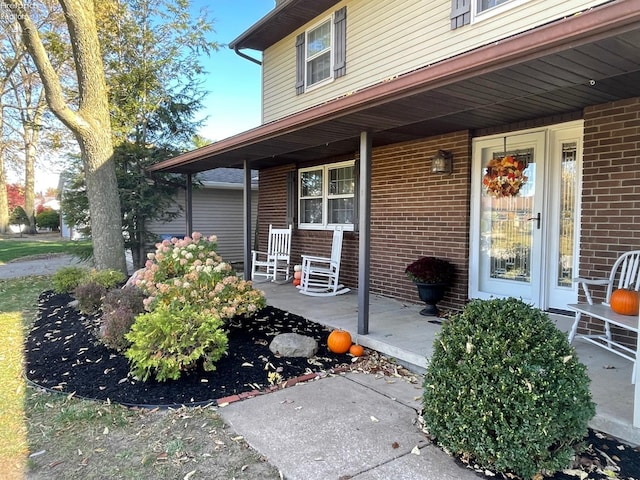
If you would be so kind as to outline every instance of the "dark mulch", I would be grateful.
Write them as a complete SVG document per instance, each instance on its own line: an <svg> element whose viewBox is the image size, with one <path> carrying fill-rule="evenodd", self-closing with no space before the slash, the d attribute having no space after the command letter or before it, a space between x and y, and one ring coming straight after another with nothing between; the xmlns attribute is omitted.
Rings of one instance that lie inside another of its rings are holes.
<svg viewBox="0 0 640 480"><path fill-rule="evenodd" d="M39 313L26 341L26 370L29 381L45 388L82 397L121 403L126 405L161 406L208 403L229 395L269 388L268 372L278 371L284 381L311 372L329 371L333 368L352 362L349 355L337 355L327 350L326 342L329 332L326 328L293 314L270 307L264 309L253 319L234 322L229 328L229 343L228 354L217 362L217 370L213 372L196 371L176 381L158 382L141 382L130 377L128 361L99 343L94 335L98 318L82 316L67 304L73 299L67 295L57 295L50 291L42 293L39 303ZM584 443L589 447L578 459L574 472L557 472L550 478L554 480L572 480L579 479L602 480L607 479L640 480L640 450L590 429ZM319 342L319 351L314 359L280 358L270 352L268 345L276 333L295 332L313 337Z"/></svg>
<svg viewBox="0 0 640 480"><path fill-rule="evenodd" d="M326 342L329 332L325 327L306 320L302 317L270 307L263 309L253 319L232 321L228 329L228 353L216 363L216 371L207 372L200 368L174 381L159 382L151 381L141 382L129 375L129 363L125 357L99 343L94 333L98 325L97 317L84 316L68 305L72 297L47 291L42 294L39 301L39 313L26 341L26 370L28 379L41 387L97 400L107 400L128 405L163 406L207 403L231 395L269 388L268 372L278 372L284 381L311 372L327 371L342 364L350 362L351 356L334 354L327 349ZM320 348L313 359L275 356L269 349L269 344L277 333L294 332L315 338Z"/></svg>

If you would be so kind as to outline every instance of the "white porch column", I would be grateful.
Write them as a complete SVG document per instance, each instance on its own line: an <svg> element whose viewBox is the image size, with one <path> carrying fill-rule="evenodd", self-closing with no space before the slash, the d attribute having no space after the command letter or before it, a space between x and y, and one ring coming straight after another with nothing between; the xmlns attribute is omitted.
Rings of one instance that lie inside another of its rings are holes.
<svg viewBox="0 0 640 480"><path fill-rule="evenodd" d="M252 234L251 221L252 217L251 194L251 168L248 160L244 160L244 177L243 196L244 212L243 217L244 233L243 237L244 241L244 265L243 274L245 280L251 280L251 256L252 244L251 240Z"/></svg>
<svg viewBox="0 0 640 480"><path fill-rule="evenodd" d="M640 382L638 377L638 373L637 362L639 358L640 350L640 334L637 335L636 352L636 356L635 354L636 362L634 363L633 376L634 386L633 419L633 428L640 428ZM638 320L640 323L640 315Z"/></svg>
<svg viewBox="0 0 640 480"><path fill-rule="evenodd" d="M359 255L358 278L358 334L366 335L369 331L369 299L370 277L370 227L371 197L371 174L372 140L370 132L362 131L360 137L359 197Z"/></svg>

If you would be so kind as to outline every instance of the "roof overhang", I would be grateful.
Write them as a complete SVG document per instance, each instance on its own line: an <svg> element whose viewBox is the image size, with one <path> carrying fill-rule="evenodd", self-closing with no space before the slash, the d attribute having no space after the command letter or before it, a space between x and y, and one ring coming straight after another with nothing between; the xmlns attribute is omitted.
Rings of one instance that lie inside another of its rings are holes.
<svg viewBox="0 0 640 480"><path fill-rule="evenodd" d="M229 44L230 48L237 50L248 49L263 51L283 38L315 18L326 10L337 4L340 0L285 0L278 3L275 8Z"/></svg>
<svg viewBox="0 0 640 480"><path fill-rule="evenodd" d="M620 0L521 34L415 71L314 107L154 165L151 170L191 173L219 167L242 167L246 161L254 168L290 163L299 163L354 153L358 149L360 132L371 131L374 147L462 130L475 130L552 116L562 118L581 111L587 106L640 96L640 0Z"/></svg>

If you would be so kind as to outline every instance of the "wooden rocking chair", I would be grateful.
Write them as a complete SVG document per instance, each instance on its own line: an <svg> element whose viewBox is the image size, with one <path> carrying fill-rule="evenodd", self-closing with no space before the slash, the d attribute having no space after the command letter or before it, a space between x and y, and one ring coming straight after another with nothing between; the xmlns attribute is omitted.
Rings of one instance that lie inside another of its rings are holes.
<svg viewBox="0 0 640 480"><path fill-rule="evenodd" d="M290 269L290 257L292 230L292 225L285 229L275 229L271 224L269 228L268 247L266 252L257 250L252 250L252 268L251 277L254 282L270 280L274 282L284 283L291 280ZM279 276L284 277L278 281Z"/></svg>
<svg viewBox="0 0 640 480"><path fill-rule="evenodd" d="M343 233L342 227L336 227L333 236L331 258L305 255L302 256L302 272L300 284L297 288L300 289L300 293L311 296L333 296L346 293L350 291L350 289L339 283L339 278Z"/></svg>

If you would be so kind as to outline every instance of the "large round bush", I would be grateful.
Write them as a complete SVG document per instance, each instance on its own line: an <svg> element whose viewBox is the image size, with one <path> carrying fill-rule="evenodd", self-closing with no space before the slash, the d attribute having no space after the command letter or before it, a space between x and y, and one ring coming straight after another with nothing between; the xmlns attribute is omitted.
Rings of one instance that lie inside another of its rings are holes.
<svg viewBox="0 0 640 480"><path fill-rule="evenodd" d="M559 331L545 313L516 299L474 300L464 310L443 325L424 379L424 418L427 429L440 444L455 455L469 459L485 468L504 473L512 473L528 479L543 470L555 471L569 465L576 446L586 434L588 421L595 413L585 366L578 361L574 349L568 344L566 335Z"/></svg>

